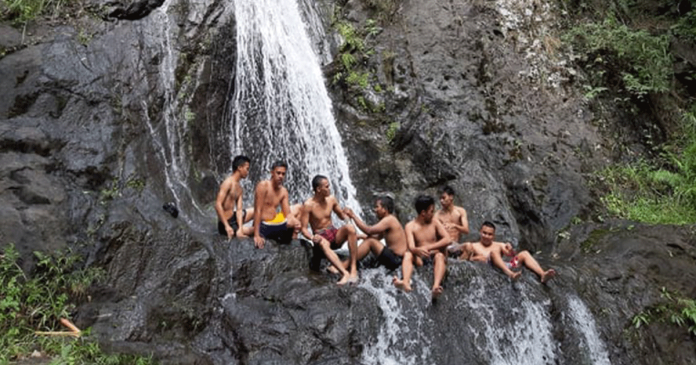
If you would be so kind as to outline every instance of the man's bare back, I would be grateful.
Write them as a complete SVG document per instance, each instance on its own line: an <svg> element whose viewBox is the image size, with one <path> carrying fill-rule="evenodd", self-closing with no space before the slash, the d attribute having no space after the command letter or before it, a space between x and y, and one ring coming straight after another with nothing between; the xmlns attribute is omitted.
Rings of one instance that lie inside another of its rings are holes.
<svg viewBox="0 0 696 365"><path fill-rule="evenodd" d="M405 232L401 224L396 217L390 214L381 220L375 227L385 227L382 234L382 238L384 239L387 246L398 256L403 256L408 247L407 244Z"/></svg>

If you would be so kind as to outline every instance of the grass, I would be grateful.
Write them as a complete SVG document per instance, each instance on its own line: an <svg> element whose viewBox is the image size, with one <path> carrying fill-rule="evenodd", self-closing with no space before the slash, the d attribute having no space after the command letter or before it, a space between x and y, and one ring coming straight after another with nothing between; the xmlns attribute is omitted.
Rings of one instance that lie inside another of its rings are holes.
<svg viewBox="0 0 696 365"><path fill-rule="evenodd" d="M79 4L81 8L82 1L78 0L0 0L1 6L0 5L1 16L3 20L9 20L18 24L22 24L35 19L40 16L47 15L58 17L68 14L71 6Z"/></svg>
<svg viewBox="0 0 696 365"><path fill-rule="evenodd" d="M661 157L653 161L641 161L629 166L616 166L601 171L599 175L608 191L601 199L609 211L617 217L654 224L691 224L696 222L696 105L682 115L680 136L669 145L663 146Z"/></svg>
<svg viewBox="0 0 696 365"><path fill-rule="evenodd" d="M52 364L152 364L152 359L128 355L108 355L103 353L98 344L90 339L89 330L83 332L83 336L75 339L68 339L60 337L35 335L35 331L64 331L59 323L61 318L69 319L77 304L87 299L87 289L94 282L103 277L104 271L94 268L80 269L82 258L68 250L49 255L34 251L37 264L31 275L25 274L18 264L20 256L13 244L3 248L0 261L0 364L4 364L22 359L37 351L44 356L52 358Z"/></svg>
<svg viewBox="0 0 696 365"><path fill-rule="evenodd" d="M634 96L641 98L650 93L663 93L670 90L673 73L673 60L669 49L671 36L667 33L661 34L652 34L644 30L631 28L619 22L613 15L609 15L601 22L591 22L574 27L564 36L564 40L573 45L574 49L581 54L583 63L591 78L590 95L616 86L624 89Z"/></svg>

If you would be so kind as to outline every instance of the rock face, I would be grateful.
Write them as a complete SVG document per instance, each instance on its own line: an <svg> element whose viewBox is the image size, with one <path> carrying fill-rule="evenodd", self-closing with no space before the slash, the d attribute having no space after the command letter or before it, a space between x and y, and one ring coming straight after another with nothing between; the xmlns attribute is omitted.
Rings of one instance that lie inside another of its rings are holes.
<svg viewBox="0 0 696 365"><path fill-rule="evenodd" d="M223 1L192 2L174 1L112 1L96 4L109 21L81 20L79 24L55 26L29 25L26 34L3 24L1 31L0 86L0 244L15 243L30 270L32 250L51 251L70 245L85 251L89 264L105 266L109 278L76 314L80 326L89 326L104 345L115 351L152 353L164 363L256 364L392 363L693 363L696 345L686 330L658 321L634 330L633 317L667 302L662 291L695 298L696 254L693 227L649 227L622 222L574 225L559 235L575 216L587 218L595 203L584 176L612 158L574 82L575 73L556 50L554 9L548 3L516 2L360 1L303 1L306 13L321 14L329 31L332 14L359 27L376 18L380 29L367 43L375 50L362 66L370 75L371 90L349 90L334 84L331 90L360 203L369 208L376 193L394 193L403 221L413 216L412 199L420 192L434 193L445 182L458 190L458 202L468 210L473 232L485 218L498 223L498 237L541 254L542 264L558 269L560 277L543 287L529 271L515 285L487 266L450 261L445 294L435 305L429 299L430 268L421 268L416 272L414 294L397 293L383 269L366 269L358 287L337 288L328 274L307 271L308 253L299 243L254 250L248 241L227 242L215 236L213 202L218 183L230 168L229 98L233 91L236 55L234 6ZM312 30L329 81L337 65L339 36ZM182 214L176 220L161 209L166 202L174 202ZM384 108L370 113L361 107L357 95Z"/></svg>

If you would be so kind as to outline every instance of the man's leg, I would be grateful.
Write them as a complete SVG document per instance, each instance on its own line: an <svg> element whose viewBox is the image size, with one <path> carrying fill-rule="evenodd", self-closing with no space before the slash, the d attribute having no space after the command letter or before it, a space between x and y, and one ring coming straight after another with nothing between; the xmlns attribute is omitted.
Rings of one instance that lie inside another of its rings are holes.
<svg viewBox="0 0 696 365"><path fill-rule="evenodd" d="M342 276L337 284L342 285L346 284L350 280L350 275L348 271L343 267L339 258L335 252L331 249L331 245L329 241L322 237L320 242L318 243L323 250L324 254L331 264L339 270Z"/></svg>
<svg viewBox="0 0 696 365"><path fill-rule="evenodd" d="M381 254L384 247L381 242L374 238L366 238L357 248L357 262L363 259L371 252L377 257ZM348 269L350 266L350 259L342 261L342 263L344 268Z"/></svg>
<svg viewBox="0 0 696 365"><path fill-rule="evenodd" d="M245 208L246 213L244 217L243 218L243 223L247 223L251 221L253 219L254 213L254 208Z"/></svg>
<svg viewBox="0 0 696 365"><path fill-rule="evenodd" d="M500 269L509 277L514 280L516 280L520 277L521 273L522 272L514 272L508 268L506 264L498 252L492 252L490 258L494 266Z"/></svg>
<svg viewBox="0 0 696 365"><path fill-rule="evenodd" d="M434 280L432 290L432 297L435 298L439 297L440 294L442 294L443 289L440 285L445 274L446 270L446 260L445 255L441 252L437 252L434 257Z"/></svg>
<svg viewBox="0 0 696 365"><path fill-rule="evenodd" d="M544 271L538 263L529 252L525 250L517 254L516 256L520 265L523 265L535 273L539 276L542 283L544 283L555 276L555 270L551 269Z"/></svg>
<svg viewBox="0 0 696 365"><path fill-rule="evenodd" d="M358 254L357 239L357 234L355 229L352 224L347 224L340 228L337 233L336 238L336 244L343 244L347 240L348 242L351 268L350 269L350 275L351 279L357 279L357 258Z"/></svg>
<svg viewBox="0 0 696 365"><path fill-rule="evenodd" d="M399 280L397 276L393 276L393 284L398 288L408 292L412 291L411 284L411 278L413 267L414 255L410 251L406 251L403 257L402 266L402 273L403 279Z"/></svg>

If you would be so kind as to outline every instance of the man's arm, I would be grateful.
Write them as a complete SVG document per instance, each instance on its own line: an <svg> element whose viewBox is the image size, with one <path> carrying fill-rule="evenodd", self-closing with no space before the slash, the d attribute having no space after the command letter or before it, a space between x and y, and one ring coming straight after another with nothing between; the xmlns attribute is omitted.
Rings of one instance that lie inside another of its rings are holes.
<svg viewBox="0 0 696 365"><path fill-rule="evenodd" d="M236 218L238 230L239 231L237 235L239 237L243 237L245 236L243 232L243 222L244 224L243 217L243 195L243 190L240 189L240 193L238 197L237 196L235 218Z"/></svg>
<svg viewBox="0 0 696 365"><path fill-rule="evenodd" d="M362 231L368 235L381 235L389 229L388 217L381 220L374 226L369 226L362 221L351 209L346 209L346 213L350 219L352 218L356 226Z"/></svg>
<svg viewBox="0 0 696 365"><path fill-rule="evenodd" d="M310 204L306 202L301 206L300 230L303 236L310 240L314 239L313 238L313 235L309 233L308 227L309 217L311 209L311 207L307 204Z"/></svg>
<svg viewBox="0 0 696 365"><path fill-rule="evenodd" d="M451 238L449 234L442 223L438 220L434 218L433 222L435 225L436 231L436 235L441 238L436 242L427 246L428 250L438 250L448 245L452 242Z"/></svg>
<svg viewBox="0 0 696 365"><path fill-rule="evenodd" d="M413 222L409 222L406 226L405 230L408 248L414 255L423 258L429 257L428 249L424 247L420 247L416 246L416 241L413 226Z"/></svg>
<svg viewBox="0 0 696 365"><path fill-rule="evenodd" d="M262 209L266 193L266 190L263 185L264 185L263 181L258 183L255 189L254 210L254 240L256 248L263 248L265 240L260 234L260 225L262 213Z"/></svg>
<svg viewBox="0 0 696 365"><path fill-rule="evenodd" d="M223 204L231 188L232 183L227 178L221 185L216 199L215 208L219 221L223 223L224 226L227 233L228 239L233 237L234 231L224 217L224 211Z"/></svg>
<svg viewBox="0 0 696 365"><path fill-rule="evenodd" d="M343 210L340 207L338 202L334 196L330 197L332 198L333 207L332 209L334 213L338 216L340 220L346 220L347 217Z"/></svg>
<svg viewBox="0 0 696 365"><path fill-rule="evenodd" d="M459 208L461 215L459 223L461 224L456 227L459 232L463 234L469 234L469 226L468 222L467 213L465 209L461 208Z"/></svg>

